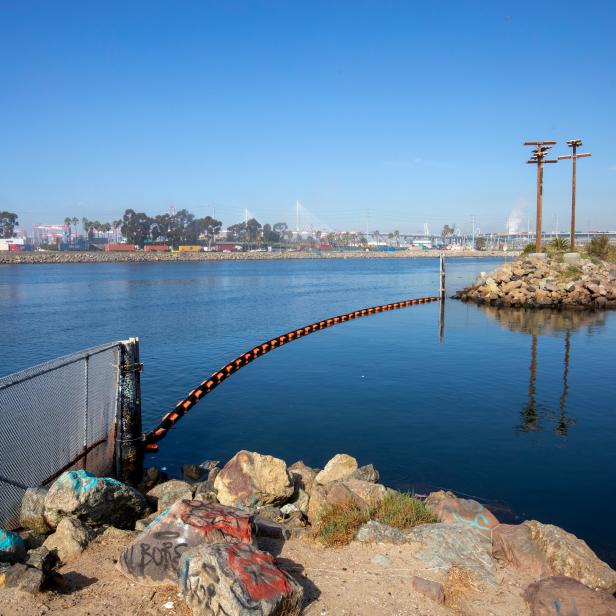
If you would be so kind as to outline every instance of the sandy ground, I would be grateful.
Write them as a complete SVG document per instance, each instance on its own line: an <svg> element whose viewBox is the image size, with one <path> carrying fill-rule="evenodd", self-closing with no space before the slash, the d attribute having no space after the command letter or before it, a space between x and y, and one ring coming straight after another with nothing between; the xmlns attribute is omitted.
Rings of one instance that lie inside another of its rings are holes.
<svg viewBox="0 0 616 616"><path fill-rule="evenodd" d="M357 543L338 549L327 549L310 540L281 541L262 539L258 545L274 554L280 567L295 577L305 590L304 616L449 616L453 615L486 616L528 616L529 611L522 597L523 591L532 580L506 569L499 569L496 584L458 581L449 581L442 571L429 571L424 564L414 558L412 545L395 546L382 544L369 546ZM190 611L178 595L175 587L146 587L135 584L116 570L115 565L123 547L135 533L114 530L95 539L78 560L60 569L65 581L64 588L35 596L12 589L0 589L0 616L33 616L45 614L64 614L68 616L152 616L164 614L170 616L190 616ZM447 604L442 607L412 590L411 579L415 575L443 582L448 593Z"/></svg>
<svg viewBox="0 0 616 616"><path fill-rule="evenodd" d="M138 251L133 253L111 252L28 252L22 253L0 252L0 264L38 264L63 263L170 262L206 261L267 260L311 259L406 258L437 258L440 251L402 250L393 252L325 252L319 253L299 252L269 253L265 252L217 253L162 253ZM465 250L467 251L445 251L446 256L451 258L468 257L515 257L519 252L483 251Z"/></svg>

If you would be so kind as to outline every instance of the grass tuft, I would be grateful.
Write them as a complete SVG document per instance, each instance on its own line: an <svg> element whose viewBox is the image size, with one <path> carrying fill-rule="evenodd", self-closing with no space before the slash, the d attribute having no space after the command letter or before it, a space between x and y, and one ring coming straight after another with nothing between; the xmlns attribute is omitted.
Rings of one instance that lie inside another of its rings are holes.
<svg viewBox="0 0 616 616"><path fill-rule="evenodd" d="M391 492L368 510L351 501L340 504L327 506L321 515L316 534L318 539L325 545L329 547L340 547L349 544L354 538L361 526L371 519L399 529L407 529L422 524L438 522L437 518L427 510L421 502L409 494Z"/></svg>
<svg viewBox="0 0 616 616"><path fill-rule="evenodd" d="M380 522L399 529L407 529L422 524L438 522L438 518L427 510L423 503L409 494L395 492L397 493L388 493L382 501L372 508L371 514L371 518Z"/></svg>

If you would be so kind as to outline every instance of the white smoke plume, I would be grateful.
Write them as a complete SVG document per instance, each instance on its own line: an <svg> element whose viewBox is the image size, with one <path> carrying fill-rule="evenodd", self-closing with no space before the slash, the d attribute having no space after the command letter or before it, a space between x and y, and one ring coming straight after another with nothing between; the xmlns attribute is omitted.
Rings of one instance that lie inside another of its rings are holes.
<svg viewBox="0 0 616 616"><path fill-rule="evenodd" d="M506 222L507 232L510 235L518 234L522 230L522 226L524 221L527 209L527 204L524 199L518 199L510 212Z"/></svg>

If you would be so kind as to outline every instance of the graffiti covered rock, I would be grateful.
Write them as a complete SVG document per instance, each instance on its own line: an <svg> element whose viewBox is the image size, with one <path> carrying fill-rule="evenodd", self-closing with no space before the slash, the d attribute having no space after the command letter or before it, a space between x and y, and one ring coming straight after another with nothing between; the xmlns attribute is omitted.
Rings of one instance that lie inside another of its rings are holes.
<svg viewBox="0 0 616 616"><path fill-rule="evenodd" d="M11 562L11 563L23 560L26 555L26 547L24 541L18 534L11 531L0 529L0 562Z"/></svg>
<svg viewBox="0 0 616 616"><path fill-rule="evenodd" d="M214 544L195 548L182 554L179 570L179 587L183 597L191 608L194 616L217 614L232 614L236 616L272 616L276 615L295 616L300 614L303 595L303 590L292 578L276 566L273 558L269 553L260 551L248 544Z"/></svg>
<svg viewBox="0 0 616 616"><path fill-rule="evenodd" d="M86 471L78 470L64 473L52 484L45 498L45 518L51 527L55 528L63 517L71 516L79 519L87 524L95 526L105 524L127 529L133 528L136 520L142 517L147 508L147 503L143 495L129 486L109 477L97 477Z"/></svg>
<svg viewBox="0 0 616 616"><path fill-rule="evenodd" d="M475 500L459 498L450 492L439 491L430 494L425 501L426 508L438 518L441 522L452 523L463 523L476 530L488 541L491 537L492 529L500 523L495 516L485 507Z"/></svg>
<svg viewBox="0 0 616 616"><path fill-rule="evenodd" d="M120 571L135 581L145 585L155 585L177 582L177 569L180 557L186 550L204 544L227 542L232 543L242 542L251 543L253 539L253 518L251 514L215 503L195 500L177 501L169 510L161 513L123 552L117 564Z"/></svg>

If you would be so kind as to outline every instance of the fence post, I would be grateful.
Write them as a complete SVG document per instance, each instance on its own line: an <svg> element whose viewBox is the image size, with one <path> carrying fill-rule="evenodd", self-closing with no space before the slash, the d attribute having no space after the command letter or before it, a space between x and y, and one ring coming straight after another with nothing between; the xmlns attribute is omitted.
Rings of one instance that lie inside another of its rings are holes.
<svg viewBox="0 0 616 616"><path fill-rule="evenodd" d="M139 338L130 338L128 343L123 343L120 348L119 405L118 428L117 432L118 446L117 450L118 474L120 481L133 485L138 484L142 477L143 471L143 444L141 406L140 373L142 367L139 356Z"/></svg>

